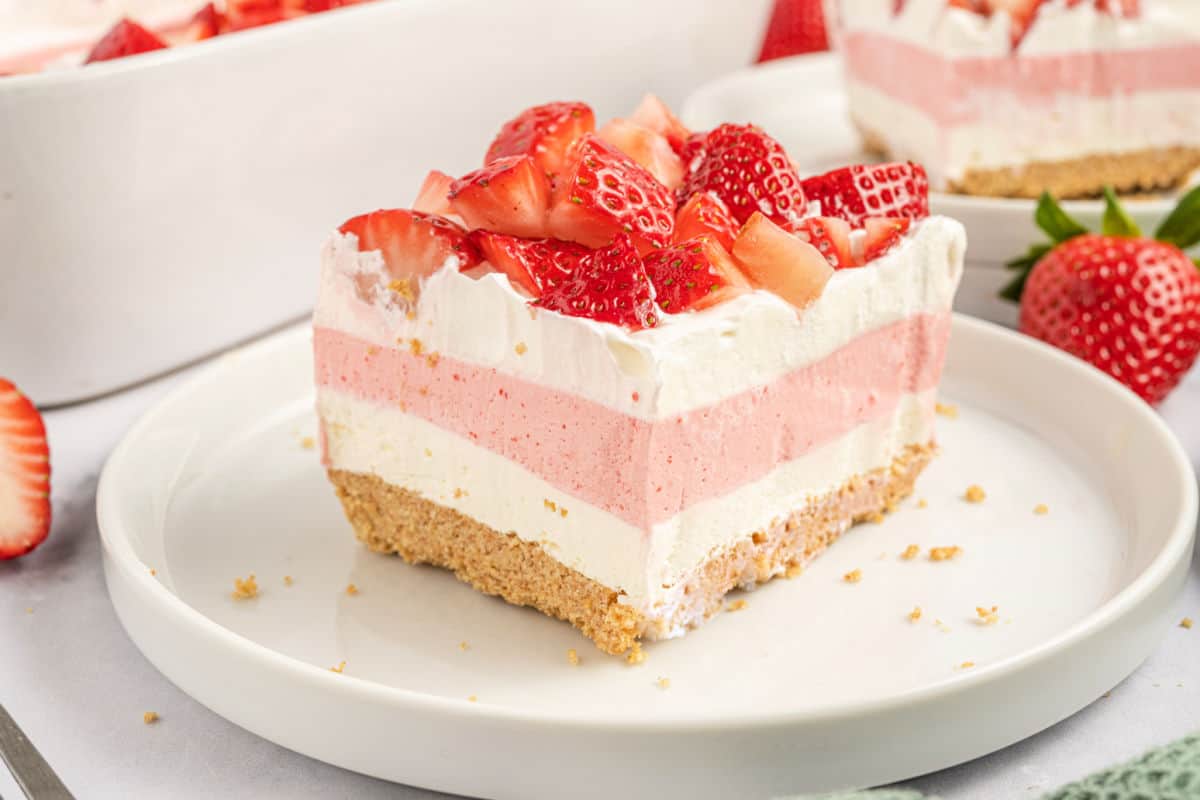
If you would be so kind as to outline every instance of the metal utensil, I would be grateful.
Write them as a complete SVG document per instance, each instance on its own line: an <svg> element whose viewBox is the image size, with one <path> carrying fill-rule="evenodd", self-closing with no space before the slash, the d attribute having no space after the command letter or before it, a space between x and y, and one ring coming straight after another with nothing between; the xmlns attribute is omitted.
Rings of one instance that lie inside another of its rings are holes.
<svg viewBox="0 0 1200 800"><path fill-rule="evenodd" d="M0 757L12 773L18 785L29 800L74 800L73 796L2 705L0 705Z"/></svg>

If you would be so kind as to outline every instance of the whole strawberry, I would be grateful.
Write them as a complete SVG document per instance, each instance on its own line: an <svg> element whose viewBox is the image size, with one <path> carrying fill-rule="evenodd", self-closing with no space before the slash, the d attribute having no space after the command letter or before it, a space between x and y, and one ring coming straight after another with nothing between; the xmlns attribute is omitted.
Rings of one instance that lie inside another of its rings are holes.
<svg viewBox="0 0 1200 800"><path fill-rule="evenodd" d="M1028 255L1009 264L1020 272L1002 294L1021 303L1019 330L1075 355L1118 379L1151 404L1158 404L1175 388L1200 355L1200 268L1182 251L1200 242L1200 190L1189 192L1151 238L1146 238L1124 212L1111 189L1106 189L1106 207L1101 234L1090 233L1064 212L1047 193L1041 197L1037 211L1037 224L1052 238L1054 244L1033 246Z"/></svg>

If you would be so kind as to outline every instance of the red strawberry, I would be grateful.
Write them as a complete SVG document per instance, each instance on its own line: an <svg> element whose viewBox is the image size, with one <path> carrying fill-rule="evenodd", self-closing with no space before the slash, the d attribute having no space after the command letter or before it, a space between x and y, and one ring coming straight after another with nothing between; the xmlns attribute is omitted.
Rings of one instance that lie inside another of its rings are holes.
<svg viewBox="0 0 1200 800"><path fill-rule="evenodd" d="M704 141L704 154L684 181L682 196L687 197L698 191L712 191L725 202L735 219L744 224L756 210L780 224L802 217L805 206L805 196L798 176L782 146L756 126L725 123L708 133Z"/></svg>
<svg viewBox="0 0 1200 800"><path fill-rule="evenodd" d="M474 231L471 236L485 259L496 269L505 273L511 280L536 298L541 297L545 290L554 288L574 273L581 259L592 251L578 244L554 239L525 239L482 231Z"/></svg>
<svg viewBox="0 0 1200 800"><path fill-rule="evenodd" d="M1014 48L1018 45L1032 23L1042 4L1046 0L988 0L989 9L993 14L997 11L1007 12L1011 20L1010 35Z"/></svg>
<svg viewBox="0 0 1200 800"><path fill-rule="evenodd" d="M573 143L594 130L595 124L594 113L588 105L580 102L554 102L527 109L515 118L505 123L487 151L485 165L500 158L517 155L529 155L553 180L565 170L568 150Z"/></svg>
<svg viewBox="0 0 1200 800"><path fill-rule="evenodd" d="M821 0L776 0L758 58L760 62L803 53L828 50L829 46Z"/></svg>
<svg viewBox="0 0 1200 800"><path fill-rule="evenodd" d="M1140 0L1090 0L1098 10L1104 13L1125 17L1136 17L1140 15ZM1067 0L1067 7L1074 7L1089 0Z"/></svg>
<svg viewBox="0 0 1200 800"><path fill-rule="evenodd" d="M802 182L803 192L809 203L818 202L820 215L839 217L849 222L852 227L862 227L867 217L888 217L918 219L928 216L928 181L924 168L911 162L873 165L859 165L841 168L821 175L808 178Z"/></svg>
<svg viewBox="0 0 1200 800"><path fill-rule="evenodd" d="M770 290L798 308L804 308L817 298L833 273L833 269L823 255L813 246L776 225L760 212L756 212L740 230L734 244L733 257L753 285Z"/></svg>
<svg viewBox="0 0 1200 800"><path fill-rule="evenodd" d="M809 217L788 228L799 237L813 245L835 270L857 266L861 263L853 257L850 235L851 230L847 221L834 217Z"/></svg>
<svg viewBox="0 0 1200 800"><path fill-rule="evenodd" d="M674 224L674 203L670 192L640 165L596 136L589 133L574 146L549 218L550 234L557 238L581 243L589 247L604 247L619 233L629 233L640 253L669 243Z"/></svg>
<svg viewBox="0 0 1200 800"><path fill-rule="evenodd" d="M448 198L454 179L450 176L437 170L432 170L427 175L412 207L413 211L444 216L448 216L454 213Z"/></svg>
<svg viewBox="0 0 1200 800"><path fill-rule="evenodd" d="M749 283L734 263L727 250L710 235L702 236L647 254L644 260L646 272L655 289L655 299L665 313L678 313L688 310L703 310L751 289Z"/></svg>
<svg viewBox="0 0 1200 800"><path fill-rule="evenodd" d="M1003 294L1021 302L1019 330L1081 358L1119 380L1151 404L1159 403L1173 390L1200 355L1200 271L1182 250L1200 243L1200 187L1188 194L1159 228L1154 239L1145 238L1121 208L1111 190L1106 190L1107 203L1102 235L1088 233L1045 194L1039 202L1037 221L1055 244L1034 246L1028 255L1009 264L1021 272Z"/></svg>
<svg viewBox="0 0 1200 800"><path fill-rule="evenodd" d="M704 157L706 151L705 144L709 132L696 132L687 137L679 147L677 151L686 168L689 173L695 171Z"/></svg>
<svg viewBox="0 0 1200 800"><path fill-rule="evenodd" d="M631 121L656 132L665 137L676 152L680 151L684 144L692 134L671 111L662 100L652 94L646 94L630 117Z"/></svg>
<svg viewBox="0 0 1200 800"><path fill-rule="evenodd" d="M0 560L12 559L30 552L46 539L49 532L51 517L50 490L50 464L44 424L36 408L10 381L0 378Z"/></svg>
<svg viewBox="0 0 1200 800"><path fill-rule="evenodd" d="M706 234L711 235L727 250L732 248L738 227L725 205L717 196L710 192L699 192L692 195L676 214L673 241L680 242Z"/></svg>
<svg viewBox="0 0 1200 800"><path fill-rule="evenodd" d="M868 218L865 222L866 236L863 246L862 258L861 263L867 263L882 255L899 243L904 233L908 231L911 226L911 220L906 218Z"/></svg>
<svg viewBox="0 0 1200 800"><path fill-rule="evenodd" d="M201 8L192 18L188 25L183 37L183 41L199 41L219 35L225 25L224 15L215 8L214 4L210 2Z"/></svg>
<svg viewBox="0 0 1200 800"><path fill-rule="evenodd" d="M658 309L654 301L654 291L637 250L628 234L621 233L607 246L590 252L582 257L572 274L555 286L549 287L534 304L560 313L614 323L634 330L657 326Z"/></svg>
<svg viewBox="0 0 1200 800"><path fill-rule="evenodd" d="M137 54L167 48L166 43L153 33L129 19L121 19L94 46L84 63L90 63L120 58Z"/></svg>
<svg viewBox="0 0 1200 800"><path fill-rule="evenodd" d="M451 256L458 258L458 270L463 271L480 263L480 255L462 227L439 216L401 209L376 211L353 218L342 225L339 230L344 233L353 233L358 237L359 251L379 250L391 275L398 278L424 277L432 274L441 268Z"/></svg>
<svg viewBox="0 0 1200 800"><path fill-rule="evenodd" d="M665 136L630 120L613 119L597 131L597 136L618 149L647 170L652 176L669 189L674 190L682 181L685 171L683 162L673 149Z"/></svg>
<svg viewBox="0 0 1200 800"><path fill-rule="evenodd" d="M225 9L226 31L237 31L278 22L295 15L283 0L226 0Z"/></svg>
<svg viewBox="0 0 1200 800"><path fill-rule="evenodd" d="M549 188L544 171L528 156L511 156L496 159L483 168L470 173L452 183L448 196L451 206L470 228L477 228L524 237L541 237L546 235L546 216L549 204Z"/></svg>

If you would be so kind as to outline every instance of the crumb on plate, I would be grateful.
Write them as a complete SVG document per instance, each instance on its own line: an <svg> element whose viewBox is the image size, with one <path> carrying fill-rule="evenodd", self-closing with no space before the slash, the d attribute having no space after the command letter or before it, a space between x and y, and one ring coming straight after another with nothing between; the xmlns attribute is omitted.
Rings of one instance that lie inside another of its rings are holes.
<svg viewBox="0 0 1200 800"><path fill-rule="evenodd" d="M143 714L143 724L149 725L157 723L160 719L159 713L153 711L145 711Z"/></svg>
<svg viewBox="0 0 1200 800"><path fill-rule="evenodd" d="M956 546L942 546L930 548L929 557L931 561L939 562L953 559L962 553L962 547Z"/></svg>
<svg viewBox="0 0 1200 800"><path fill-rule="evenodd" d="M335 673L342 674L344 671L346 665L346 661L342 660L337 666L330 667L330 671Z"/></svg>
<svg viewBox="0 0 1200 800"><path fill-rule="evenodd" d="M657 687L664 690L670 688L670 679L667 677L659 677L656 682Z"/></svg>
<svg viewBox="0 0 1200 800"><path fill-rule="evenodd" d="M912 560L919 555L920 549L918 545L910 543L900 555L901 560Z"/></svg>
<svg viewBox="0 0 1200 800"><path fill-rule="evenodd" d="M522 341L516 343L514 349L517 355L524 355L528 349L526 344Z"/></svg>
<svg viewBox="0 0 1200 800"><path fill-rule="evenodd" d="M948 403L945 404L938 402L935 405L935 412L944 417L953 419L958 417L958 408L956 405Z"/></svg>
<svg viewBox="0 0 1200 800"><path fill-rule="evenodd" d="M844 574L842 580L847 583L857 583L861 581L862 577L862 573L861 569L857 568Z"/></svg>
<svg viewBox="0 0 1200 800"><path fill-rule="evenodd" d="M259 596L259 588L256 579L255 574L251 573L248 577L244 579L235 577L234 582L234 590L232 594L233 599L238 600L245 600L255 598Z"/></svg>
<svg viewBox="0 0 1200 800"><path fill-rule="evenodd" d="M986 499L986 494L982 487L973 483L966 489L964 497L967 502L976 504L981 503Z"/></svg>
<svg viewBox="0 0 1200 800"><path fill-rule="evenodd" d="M305 436L300 439L300 444L302 448L307 450L311 450L315 448L315 439L311 436Z"/></svg>
<svg viewBox="0 0 1200 800"><path fill-rule="evenodd" d="M924 498L920 498L917 503L917 508L924 509L928 507L928 501Z"/></svg>
<svg viewBox="0 0 1200 800"><path fill-rule="evenodd" d="M465 640L459 642L458 647L460 651L467 652L470 648L470 644Z"/></svg>
<svg viewBox="0 0 1200 800"><path fill-rule="evenodd" d="M1193 626L1193 622L1192 618L1188 617L1184 617L1179 623L1179 627L1186 629L1191 629Z"/></svg>
<svg viewBox="0 0 1200 800"><path fill-rule="evenodd" d="M993 625L999 621L998 606L993 605L989 608L982 606L976 606L976 612L979 623L983 625Z"/></svg>
<svg viewBox="0 0 1200 800"><path fill-rule="evenodd" d="M294 578L290 575L285 575L283 578L283 582L285 586L290 587L294 584Z"/></svg>
<svg viewBox="0 0 1200 800"><path fill-rule="evenodd" d="M640 642L635 642L626 657L627 664L632 665L638 665L644 663L646 659L645 653L641 647Z"/></svg>
<svg viewBox="0 0 1200 800"><path fill-rule="evenodd" d="M580 658L576 649L571 648L566 651L566 656L568 663L572 666L578 666L580 662Z"/></svg>
<svg viewBox="0 0 1200 800"><path fill-rule="evenodd" d="M478 699L476 695L469 695L467 698L468 702L475 703Z"/></svg>
<svg viewBox="0 0 1200 800"><path fill-rule="evenodd" d="M1039 503L1034 507L1033 512L1036 515L1045 515L1049 513L1049 509L1047 505L1043 503Z"/></svg>
<svg viewBox="0 0 1200 800"><path fill-rule="evenodd" d="M969 669L975 667L975 662L971 661L964 661L959 665L960 669Z"/></svg>
<svg viewBox="0 0 1200 800"><path fill-rule="evenodd" d="M354 596L358 595L360 590L359 591L358 587L352 582L347 585L345 589L345 593L350 596Z"/></svg>
<svg viewBox="0 0 1200 800"><path fill-rule="evenodd" d="M729 603L726 608L726 611L735 612L745 609L748 605L747 599L738 599Z"/></svg>
<svg viewBox="0 0 1200 800"><path fill-rule="evenodd" d="M916 622L920 620L922 616L922 608L918 605L912 609L907 616L910 622Z"/></svg>

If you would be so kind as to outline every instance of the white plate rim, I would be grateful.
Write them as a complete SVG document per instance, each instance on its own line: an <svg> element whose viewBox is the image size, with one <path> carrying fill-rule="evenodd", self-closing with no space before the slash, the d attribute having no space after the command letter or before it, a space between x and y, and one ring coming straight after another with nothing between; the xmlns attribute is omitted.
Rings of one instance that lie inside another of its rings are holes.
<svg viewBox="0 0 1200 800"><path fill-rule="evenodd" d="M153 577L135 553L121 517L117 471L136 449L142 432L152 427L165 410L200 386L223 377L239 360L294 346L292 340L309 338L308 325L286 330L227 353L168 393L130 428L105 463L97 490L97 515L102 546L108 560L148 596L160 601L160 611L199 637L212 638L269 668L292 673L296 678L323 684L329 691L354 694L399 709L456 715L481 716L497 722L538 725L606 733L636 732L640 734L756 730L858 719L903 707L931 703L1038 666L1102 632L1131 613L1167 579L1191 550L1200 500L1195 473L1181 445L1156 412L1122 384L1088 364L1040 342L984 321L955 313L953 325L993 339L1037 357L1052 359L1058 368L1072 372L1095 387L1096 391L1114 392L1134 408L1148 432L1159 438L1174 465L1172 474L1178 481L1183 502L1165 543L1145 569L1105 603L1074 624L1034 647L951 679L885 697L799 711L671 717L636 722L610 717L591 717L482 704L395 687L329 671L275 651L216 623L183 601Z"/></svg>

